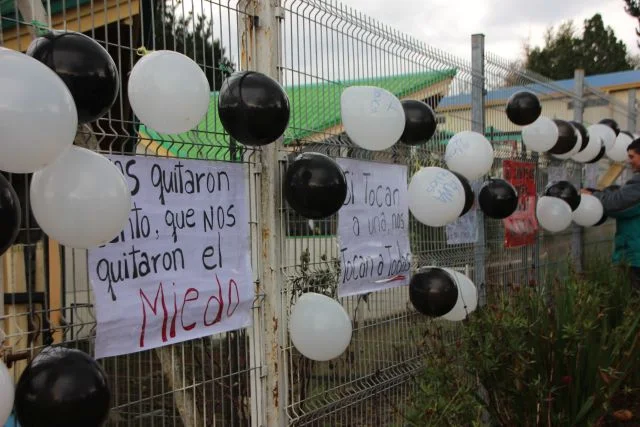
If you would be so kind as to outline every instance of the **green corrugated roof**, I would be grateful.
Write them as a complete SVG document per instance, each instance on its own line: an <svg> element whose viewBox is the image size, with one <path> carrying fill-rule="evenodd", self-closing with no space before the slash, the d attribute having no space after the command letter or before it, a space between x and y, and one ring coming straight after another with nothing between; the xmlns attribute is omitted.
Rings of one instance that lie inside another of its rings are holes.
<svg viewBox="0 0 640 427"><path fill-rule="evenodd" d="M15 7L16 1L14 0L0 0L0 14L2 17L2 27L4 30L15 27L16 13ZM64 10L68 10L91 2L91 0L50 0L51 10L51 15L54 15ZM42 0L45 10L47 9L47 0ZM18 19L22 21L23 20L22 16L18 12Z"/></svg>
<svg viewBox="0 0 640 427"><path fill-rule="evenodd" d="M291 116L289 126L285 134L285 144L328 129L340 124L340 96L345 87L360 85L370 85L383 88L401 98L424 89L432 85L455 76L456 69L442 70L361 80L353 80L336 83L323 83L292 86L284 88L290 98ZM179 157L218 160L229 160L229 138L218 119L217 108L218 92L213 92L211 96L208 114L195 130L177 135L162 135L141 125L139 130L143 136L148 136L172 154Z"/></svg>

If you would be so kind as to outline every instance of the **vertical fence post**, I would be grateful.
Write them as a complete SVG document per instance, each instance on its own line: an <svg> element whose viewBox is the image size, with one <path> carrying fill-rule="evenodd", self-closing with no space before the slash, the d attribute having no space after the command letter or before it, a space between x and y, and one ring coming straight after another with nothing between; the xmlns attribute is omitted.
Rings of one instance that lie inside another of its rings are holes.
<svg viewBox="0 0 640 427"><path fill-rule="evenodd" d="M472 131L477 132L484 135L485 121L484 99L485 93L485 70L484 66L485 38L484 34L474 34L472 37L472 86L471 99ZM485 254L486 246L485 237L484 216L480 211L477 216L478 238L474 250L474 264L475 282L479 289L479 305L486 305L485 260Z"/></svg>
<svg viewBox="0 0 640 427"><path fill-rule="evenodd" d="M636 90L637 89L633 88L628 90L628 119L627 123L628 131L635 134L637 125L636 121L637 117L636 102Z"/></svg>
<svg viewBox="0 0 640 427"><path fill-rule="evenodd" d="M263 339L264 349L254 348L250 351L264 351L265 356L262 389L265 394L265 419L252 424L279 427L287 425L284 400L284 377L282 348L286 326L282 321L281 315L282 301L282 281L280 255L280 241L282 233L278 207L281 199L278 153L283 141L279 139L273 143L262 147L260 154L258 189L260 196L260 204L257 209L260 239L259 254L259 279L258 288L265 296L262 306L265 322ZM275 79L279 80L279 0L241 0L238 6L240 13L238 30L241 47L242 68L260 72ZM254 400L261 396L252 396Z"/></svg>
<svg viewBox="0 0 640 427"><path fill-rule="evenodd" d="M582 123L584 110L584 80L585 74L583 69L576 69L574 73L574 88L575 96L573 101L574 109L573 120L579 123ZM584 250L583 249L583 232L582 228L573 223L572 236L572 256L574 265L577 272L582 272ZM579 167L578 173L580 187L582 183L582 165L576 165Z"/></svg>

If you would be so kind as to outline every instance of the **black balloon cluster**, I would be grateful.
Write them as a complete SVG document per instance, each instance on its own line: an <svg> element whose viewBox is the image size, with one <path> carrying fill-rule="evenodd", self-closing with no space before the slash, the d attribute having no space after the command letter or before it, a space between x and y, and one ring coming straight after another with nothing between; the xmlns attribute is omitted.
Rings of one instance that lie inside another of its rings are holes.
<svg viewBox="0 0 640 427"><path fill-rule="evenodd" d="M409 297L412 304L418 312L430 317L439 317L444 315L453 309L458 299L458 288L454 279L444 270L440 268L430 268L419 272L412 276L409 285Z"/></svg>
<svg viewBox="0 0 640 427"><path fill-rule="evenodd" d="M281 85L273 79L261 73L252 71L235 72L226 79L221 86L218 101L218 110L221 123L230 136L242 144L250 146L262 146L272 143L285 133L290 117L290 106L288 97Z"/></svg>
<svg viewBox="0 0 640 427"><path fill-rule="evenodd" d="M519 91L512 95L507 102L506 109L506 113L509 120L513 123L520 126L528 125L536 121L541 114L542 110L541 104L537 96L533 93L529 91Z"/></svg>
<svg viewBox="0 0 640 427"><path fill-rule="evenodd" d="M570 182L566 181L559 181L551 183L545 188L544 195L547 196L559 198L566 202L570 206L572 211L574 211L578 208L581 199L580 194L576 188Z"/></svg>
<svg viewBox="0 0 640 427"><path fill-rule="evenodd" d="M119 89L119 78L116 64L105 48L93 39L81 33L53 30L41 37L34 39L28 47L26 54L45 64L59 76L68 88L75 102L78 115L78 124L93 122L106 114L115 102Z"/></svg>
<svg viewBox="0 0 640 427"><path fill-rule="evenodd" d="M345 174L339 165L332 159L324 154L316 153L301 153L293 162L287 170L284 182L284 192L285 198L289 204L297 213L306 218L313 219L325 218L337 212L343 204L347 195L347 184Z"/></svg>
<svg viewBox="0 0 640 427"><path fill-rule="evenodd" d="M111 394L106 375L96 361L82 351L58 347L49 347L39 354L22 373L15 390L15 409L18 420L22 427L100 427L106 423L110 409Z"/></svg>
<svg viewBox="0 0 640 427"><path fill-rule="evenodd" d="M426 143L435 133L437 125L435 114L431 107L427 104L421 101L413 100L406 100L401 102L405 116L405 127L401 137L400 141L408 145L417 145Z"/></svg>
<svg viewBox="0 0 640 427"><path fill-rule="evenodd" d="M20 229L22 215L22 211L19 199L14 189L4 175L0 174L0 255L4 254L7 250L15 241Z"/></svg>
<svg viewBox="0 0 640 427"><path fill-rule="evenodd" d="M119 88L119 77L115 63L107 51L93 39L81 33L60 31L53 30L33 40L27 50L26 54L43 63L59 76L69 90L74 100L78 116L78 124L92 122L106 114L115 102ZM23 212L18 195L5 175L0 175L0 256L17 240L23 218L27 216L34 222L31 212Z"/></svg>
<svg viewBox="0 0 640 427"><path fill-rule="evenodd" d="M506 180L494 178L487 181L480 190L478 201L481 209L488 217L496 219L505 219L514 213L518 206L518 194L515 188Z"/></svg>

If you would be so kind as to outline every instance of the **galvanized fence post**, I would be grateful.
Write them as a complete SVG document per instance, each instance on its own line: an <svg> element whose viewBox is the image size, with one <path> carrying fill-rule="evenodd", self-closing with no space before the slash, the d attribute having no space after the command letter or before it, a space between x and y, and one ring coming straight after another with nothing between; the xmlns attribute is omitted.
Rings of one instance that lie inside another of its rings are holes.
<svg viewBox="0 0 640 427"><path fill-rule="evenodd" d="M485 36L482 34L474 34L472 37L472 86L471 101L472 131L484 134L485 128L485 107L484 103L485 89ZM479 289L479 305L486 304L485 261L486 241L485 237L484 216L480 213L477 217L478 238L474 250L474 276L475 282Z"/></svg>
<svg viewBox="0 0 640 427"><path fill-rule="evenodd" d="M265 295L262 306L264 322L263 341L264 349L255 348L251 351L264 351L265 360L263 366L265 370L262 374L262 390L265 394L265 419L252 424L278 427L287 425L284 401L284 386L286 382L284 376L282 350L286 325L281 323L282 295L283 291L280 256L280 246L282 235L279 204L281 187L278 163L278 154L282 146L282 138L275 142L262 147L257 172L257 186L260 202L257 210L260 243L258 257L260 258L259 267L258 292ZM237 7L242 13L238 25L238 33L241 46L241 63L243 69L257 71L280 81L279 68L279 42L280 24L278 15L280 8L278 0L242 0ZM254 400L261 396L252 396Z"/></svg>
<svg viewBox="0 0 640 427"><path fill-rule="evenodd" d="M627 123L628 131L632 133L636 133L637 120L636 97L636 89L630 89L628 92L628 119Z"/></svg>
<svg viewBox="0 0 640 427"><path fill-rule="evenodd" d="M574 75L574 86L575 96L573 102L574 107L573 120L582 124L584 112L584 82L585 74L583 69L576 69ZM584 248L583 235L582 228L573 223L572 236L572 256L575 268L577 272L582 272ZM581 165L576 164L578 168L578 172L574 171L574 179L576 175L579 177L579 185L583 182L582 178L583 169Z"/></svg>

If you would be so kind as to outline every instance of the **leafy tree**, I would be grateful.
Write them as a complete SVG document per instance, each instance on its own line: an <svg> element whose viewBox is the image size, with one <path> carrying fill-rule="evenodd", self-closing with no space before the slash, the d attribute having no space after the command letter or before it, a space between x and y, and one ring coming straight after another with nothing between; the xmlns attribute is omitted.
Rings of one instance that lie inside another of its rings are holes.
<svg viewBox="0 0 640 427"><path fill-rule="evenodd" d="M596 13L592 18L585 20L582 34L578 34L572 20L562 24L556 30L549 28L545 35L545 43L544 47L527 48L526 63L528 69L553 79L565 79L574 77L574 70L578 68L584 69L586 75L590 75L620 71L629 70L634 68L623 41L618 40L610 26L605 27L601 15Z"/></svg>
<svg viewBox="0 0 640 427"><path fill-rule="evenodd" d="M200 14L194 16L193 11L189 11L185 16L178 13L181 2L177 2L169 0L153 1L153 34L152 39L156 50L165 48L183 53L196 61L200 66L204 66L204 70L212 90L218 90L227 74L234 70L234 64L225 55L225 49L219 41L213 38L213 21L207 16ZM148 45L149 50L154 48Z"/></svg>
<svg viewBox="0 0 640 427"><path fill-rule="evenodd" d="M625 10L629 15L638 19L638 20L640 24L640 0L624 0L625 4L626 4L625 9ZM640 38L640 29L636 28L636 33ZM640 41L638 43L637 41L639 48L640 46Z"/></svg>

